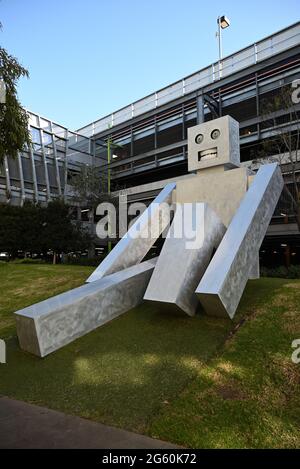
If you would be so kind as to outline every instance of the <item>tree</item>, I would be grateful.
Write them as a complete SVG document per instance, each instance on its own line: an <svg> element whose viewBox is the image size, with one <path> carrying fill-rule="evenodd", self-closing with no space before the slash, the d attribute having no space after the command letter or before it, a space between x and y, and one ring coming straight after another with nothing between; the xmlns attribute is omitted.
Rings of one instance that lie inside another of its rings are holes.
<svg viewBox="0 0 300 469"><path fill-rule="evenodd" d="M43 250L42 238L41 234L43 229L41 215L41 207L30 202L27 200L23 206L14 206L7 204L0 204L0 250L9 252L12 257L16 257L19 250L24 252L39 253Z"/></svg>
<svg viewBox="0 0 300 469"><path fill-rule="evenodd" d="M288 212L295 217L298 228L300 232L300 150L299 146L300 142L300 117L297 106L292 99L293 92L290 86L285 87L281 87L279 92L274 96L272 100L262 102L262 113L264 120L264 125L271 129L271 137L263 142L262 149L253 161L253 165L268 162L276 161L280 164L282 172L289 175L289 185L285 184L283 194Z"/></svg>
<svg viewBox="0 0 300 469"><path fill-rule="evenodd" d="M116 204L117 197L107 192L108 183L107 178L107 174L101 171L101 167L83 165L80 172L73 176L70 182L73 191L72 200L81 206L87 207L93 212L101 202L109 202ZM112 190L115 191L120 188L114 183L112 185Z"/></svg>
<svg viewBox="0 0 300 469"><path fill-rule="evenodd" d="M8 252L12 257L16 257L19 250L32 253L45 253L52 249L53 252L53 263L56 263L56 258L58 253L84 249L88 248L90 241L89 236L81 230L79 226L73 223L70 217L70 213L69 206L60 200L56 200L49 203L47 207L27 202L22 206L14 206L7 204L0 204L0 251Z"/></svg>
<svg viewBox="0 0 300 469"><path fill-rule="evenodd" d="M56 263L57 254L74 250L78 250L87 249L91 241L89 234L82 231L79 225L73 223L70 217L70 213L69 206L65 204L62 200L57 199L49 202L47 206L41 209L41 217L42 225L41 236L43 240L43 247L44 251L53 250L53 264Z"/></svg>
<svg viewBox="0 0 300 469"><path fill-rule="evenodd" d="M19 250L24 251L26 256L26 252L33 253L41 253L43 250L43 246L41 234L43 228L42 224L41 213L42 207L33 203L29 201L25 201L24 205L22 207L18 207L18 221L19 225L20 235L17 245Z"/></svg>
<svg viewBox="0 0 300 469"><path fill-rule="evenodd" d="M22 150L26 145L30 145L31 140L28 125L28 116L18 100L16 84L20 77L29 77L29 73L25 68L21 66L16 58L10 55L4 48L0 47L0 79L4 83L5 89L5 102L0 103L0 165L3 161L6 155L13 158L17 157L18 152Z"/></svg>
<svg viewBox="0 0 300 469"><path fill-rule="evenodd" d="M21 239L22 231L21 233L20 214L20 207L8 205L9 204L0 204L0 251L4 252L8 252L11 256L15 257L19 248L18 247Z"/></svg>
<svg viewBox="0 0 300 469"><path fill-rule="evenodd" d="M107 191L108 187L108 177L106 173L101 171L101 167L89 166L82 166L82 170L77 174L73 176L70 182L73 192L72 201L82 207L89 209L90 233L92 239L93 233L93 225L95 221L95 213L98 205L104 202L112 204L115 208L116 212L118 212L119 201L119 197ZM120 190L120 186L113 181L110 184L111 189L114 191ZM111 251L111 241L108 241L108 250ZM91 252L94 251L94 246L91 242Z"/></svg>

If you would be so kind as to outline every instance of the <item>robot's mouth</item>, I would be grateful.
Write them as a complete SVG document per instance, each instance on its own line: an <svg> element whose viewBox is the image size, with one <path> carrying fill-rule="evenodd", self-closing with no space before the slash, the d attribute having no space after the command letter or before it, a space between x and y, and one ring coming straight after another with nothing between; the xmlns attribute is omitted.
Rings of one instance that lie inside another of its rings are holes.
<svg viewBox="0 0 300 469"><path fill-rule="evenodd" d="M217 157L218 155L217 149L216 147L214 148L203 151L199 151L198 154L198 161L206 161Z"/></svg>

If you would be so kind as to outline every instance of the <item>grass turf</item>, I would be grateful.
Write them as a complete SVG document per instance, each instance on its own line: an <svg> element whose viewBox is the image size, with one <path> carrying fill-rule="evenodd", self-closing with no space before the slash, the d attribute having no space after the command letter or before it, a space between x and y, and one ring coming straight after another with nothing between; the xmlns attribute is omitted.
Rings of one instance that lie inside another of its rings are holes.
<svg viewBox="0 0 300 469"><path fill-rule="evenodd" d="M0 366L0 394L140 432L191 447L299 447L300 397L299 376L300 366L291 362L291 340L300 337L300 281L265 278L250 282L243 297L235 322L198 315L192 319L184 315L163 312L151 305L144 304L42 360L19 350L12 315L13 311L78 285L83 282L93 268L65 266L4 265L0 267L1 296L0 305L0 337L6 338L8 350L7 364Z"/></svg>

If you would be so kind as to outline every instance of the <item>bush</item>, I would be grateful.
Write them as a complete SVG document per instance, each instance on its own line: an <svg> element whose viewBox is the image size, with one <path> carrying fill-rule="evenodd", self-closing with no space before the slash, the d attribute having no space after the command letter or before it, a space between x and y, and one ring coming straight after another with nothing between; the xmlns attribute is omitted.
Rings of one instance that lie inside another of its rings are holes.
<svg viewBox="0 0 300 469"><path fill-rule="evenodd" d="M62 261L57 264L71 265L88 266L92 266L97 267L106 255L91 258L85 257L73 257L66 255L65 255ZM11 263L18 264L52 264L52 260L48 259L39 259L26 258L22 259L16 259ZM4 265L7 262L3 262Z"/></svg>
<svg viewBox="0 0 300 469"><path fill-rule="evenodd" d="M18 264L45 264L46 262L45 260L41 259L24 258L22 259L16 259L11 263Z"/></svg>
<svg viewBox="0 0 300 469"><path fill-rule="evenodd" d="M261 276L264 277L290 278L291 279L300 278L300 265L292 265L288 268L284 267L286 266L282 266L275 268L270 268L262 267L261 270Z"/></svg>
<svg viewBox="0 0 300 469"><path fill-rule="evenodd" d="M92 266L97 267L104 258L106 256L100 256L91 258L85 257L73 257L65 256L63 263L63 264L72 265L88 266Z"/></svg>
<svg viewBox="0 0 300 469"><path fill-rule="evenodd" d="M300 265L291 265L288 270L289 274L288 278L300 278Z"/></svg>
<svg viewBox="0 0 300 469"><path fill-rule="evenodd" d="M71 218L70 211L70 207L60 200L54 200L49 202L47 206L37 205L26 201L22 207L13 205L0 203L0 251L9 253L11 256L19 251L36 253L40 253L50 251L58 253L63 252L82 251L88 249L91 242L91 237L81 228L79 223L75 223Z"/></svg>

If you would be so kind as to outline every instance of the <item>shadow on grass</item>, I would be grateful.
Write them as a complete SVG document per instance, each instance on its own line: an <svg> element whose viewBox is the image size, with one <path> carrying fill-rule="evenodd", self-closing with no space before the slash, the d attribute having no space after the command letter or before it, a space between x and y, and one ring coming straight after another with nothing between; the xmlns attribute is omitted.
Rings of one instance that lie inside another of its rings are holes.
<svg viewBox="0 0 300 469"><path fill-rule="evenodd" d="M0 393L4 395L128 429L145 432L154 418L170 406L171 401L177 397L192 380L199 376L205 364L220 351L235 324L228 319L219 319L198 315L192 318L180 313L161 311L152 305L144 304L43 359L35 357L21 351L15 337L8 340L8 351L7 364L0 367ZM239 319L267 302L276 288L281 286L283 282L272 279L272 284L266 279L250 282L248 286L237 315Z"/></svg>
<svg viewBox="0 0 300 469"><path fill-rule="evenodd" d="M196 448L296 448L300 445L299 429L300 419L300 367L291 362L291 341L296 338L296 331L287 326L287 318L291 319L299 315L300 294L300 281L294 281L295 288L285 289L286 284L291 284L291 280L263 279L258 282L250 282L241 303L238 316L248 314L248 319L239 330L237 334L229 339L223 351L202 368L197 376L173 402L168 411L162 411L151 423L149 433L162 439L168 437L170 441ZM254 305L251 299L255 293L257 300Z"/></svg>

